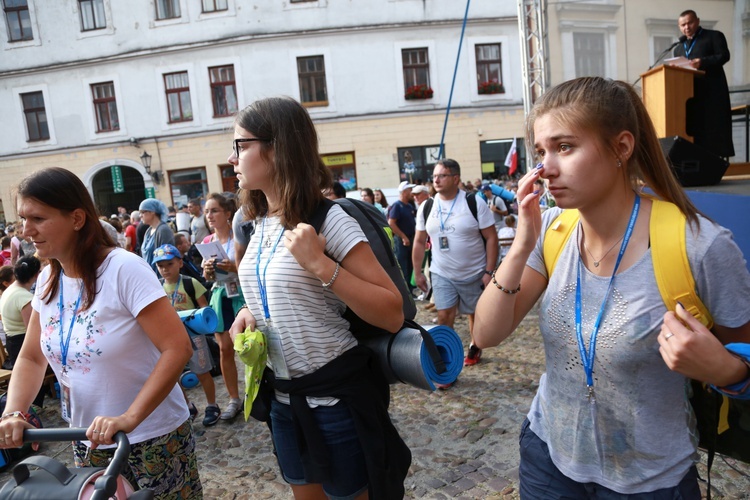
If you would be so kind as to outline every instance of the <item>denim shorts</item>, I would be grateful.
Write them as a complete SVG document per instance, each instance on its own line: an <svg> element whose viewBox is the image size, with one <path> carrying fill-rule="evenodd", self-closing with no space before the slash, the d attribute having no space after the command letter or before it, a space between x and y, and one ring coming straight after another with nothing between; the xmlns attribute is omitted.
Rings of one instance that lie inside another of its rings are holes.
<svg viewBox="0 0 750 500"><path fill-rule="evenodd" d="M368 479L364 456L348 406L342 401L333 406L319 406L311 410L327 445L331 463L331 480L321 484L329 499L338 500L347 500L356 498L368 489ZM292 422L292 415L290 406L273 399L271 408L272 434L279 464L284 479L291 485L305 485L304 472Z"/></svg>
<svg viewBox="0 0 750 500"><path fill-rule="evenodd" d="M522 500L547 499L551 500L576 499L619 500L700 500L701 496L696 466L691 467L677 486L645 493L627 494L619 493L595 483L581 483L573 480L561 473L551 460L548 447L530 428L528 418L523 423L519 441L521 459L519 468L520 496Z"/></svg>
<svg viewBox="0 0 750 500"><path fill-rule="evenodd" d="M450 309L458 304L458 313L463 314L473 314L484 287L482 280L484 274L483 272L464 281L452 281L433 272L431 275L431 281L436 309L441 310Z"/></svg>

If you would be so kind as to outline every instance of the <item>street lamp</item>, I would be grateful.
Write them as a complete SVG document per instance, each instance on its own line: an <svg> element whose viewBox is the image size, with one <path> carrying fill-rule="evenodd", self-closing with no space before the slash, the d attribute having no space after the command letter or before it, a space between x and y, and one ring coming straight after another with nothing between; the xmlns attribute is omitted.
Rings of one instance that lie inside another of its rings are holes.
<svg viewBox="0 0 750 500"><path fill-rule="evenodd" d="M157 184L161 184L161 178L162 172L160 171L151 172L151 166L152 156L145 151L144 151L140 158L142 164L147 173L148 173Z"/></svg>

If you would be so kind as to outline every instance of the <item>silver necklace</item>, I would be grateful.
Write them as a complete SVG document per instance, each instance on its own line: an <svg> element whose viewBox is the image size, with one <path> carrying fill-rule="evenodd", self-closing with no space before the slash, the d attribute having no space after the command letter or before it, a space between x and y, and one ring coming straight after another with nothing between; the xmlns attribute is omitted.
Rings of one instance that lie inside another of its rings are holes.
<svg viewBox="0 0 750 500"><path fill-rule="evenodd" d="M600 259L596 259L588 248L586 244L584 238L583 243L584 247L593 260L594 267L598 268L600 264L615 247L624 237L624 233L607 251Z"/></svg>

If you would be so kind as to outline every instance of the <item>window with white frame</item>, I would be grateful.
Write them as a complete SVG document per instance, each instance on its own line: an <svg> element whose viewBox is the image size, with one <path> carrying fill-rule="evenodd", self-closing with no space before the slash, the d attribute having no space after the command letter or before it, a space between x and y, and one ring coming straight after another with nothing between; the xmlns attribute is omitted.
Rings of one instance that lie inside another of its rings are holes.
<svg viewBox="0 0 750 500"><path fill-rule="evenodd" d="M653 52L651 60L652 64L656 62L659 57L671 57L667 52L674 42L674 37L666 35L656 35L652 37L653 43Z"/></svg>
<svg viewBox="0 0 750 500"><path fill-rule="evenodd" d="M214 117L223 117L230 116L238 110L237 95L234 69L234 65L221 66L208 68L209 72L212 98Z"/></svg>
<svg viewBox="0 0 750 500"><path fill-rule="evenodd" d="M81 22L81 27L82 31L91 31L106 28L106 19L104 5L104 0L79 0L79 7Z"/></svg>
<svg viewBox="0 0 750 500"><path fill-rule="evenodd" d="M228 10L228 4L227 0L202 0L202 13L208 13Z"/></svg>
<svg viewBox="0 0 750 500"><path fill-rule="evenodd" d="M191 101L188 74L186 70L182 72L170 73L164 75L164 81L168 111L169 123L184 122L193 120L193 115Z"/></svg>
<svg viewBox="0 0 750 500"><path fill-rule="evenodd" d="M156 0L156 19L160 20L177 18L181 17L180 4L180 0Z"/></svg>
<svg viewBox="0 0 750 500"><path fill-rule="evenodd" d="M50 138L50 134L47 119L43 95L42 91L38 91L20 94L26 123L28 139L29 142L36 141L46 140Z"/></svg>
<svg viewBox="0 0 750 500"><path fill-rule="evenodd" d="M477 90L479 94L496 94L505 92L502 80L502 71L501 48L500 42L490 44L479 44L475 45L477 76Z"/></svg>
<svg viewBox="0 0 750 500"><path fill-rule="evenodd" d="M30 14L27 0L3 0L3 4L6 21L8 28L8 38L10 42L33 40L33 34Z"/></svg>
<svg viewBox="0 0 750 500"><path fill-rule="evenodd" d="M119 130L119 123L114 85L113 82L91 84L96 120L97 133L114 131Z"/></svg>
<svg viewBox="0 0 750 500"><path fill-rule="evenodd" d="M420 48L405 48L401 49L404 90L404 99L409 100L416 100L431 99L433 96L433 90L430 84L430 75L429 52L427 47Z"/></svg>
<svg viewBox="0 0 750 500"><path fill-rule="evenodd" d="M605 35L601 33L574 32L573 36L575 67L576 77L593 76L606 76L605 47Z"/></svg>
<svg viewBox="0 0 750 500"><path fill-rule="evenodd" d="M301 57L297 58L298 77L300 93L300 99L303 105L310 106L326 106L328 102L324 56L318 55L319 56Z"/></svg>

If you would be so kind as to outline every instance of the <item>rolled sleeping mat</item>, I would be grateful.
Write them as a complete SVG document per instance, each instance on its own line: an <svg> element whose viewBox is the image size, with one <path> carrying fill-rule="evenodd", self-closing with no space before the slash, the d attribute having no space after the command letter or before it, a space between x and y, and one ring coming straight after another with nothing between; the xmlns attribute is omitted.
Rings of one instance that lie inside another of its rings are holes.
<svg viewBox="0 0 750 500"><path fill-rule="evenodd" d="M463 367L463 347L459 335L449 327L434 327L428 330L412 322L408 322L397 334L387 334L366 338L359 338L360 343L369 347L376 353L382 369L389 383L405 383L421 389L435 391L434 383L447 384L456 380ZM440 360L435 364L433 356L439 356ZM433 342L435 349L431 347L427 342ZM426 341L425 335L430 340Z"/></svg>
<svg viewBox="0 0 750 500"><path fill-rule="evenodd" d="M187 371L180 376L179 381L183 388L188 389L192 388L197 386L200 382L196 374L191 371Z"/></svg>
<svg viewBox="0 0 750 500"><path fill-rule="evenodd" d="M204 307L204 308L181 311L177 312L184 325L191 331L198 334L211 334L215 333L218 323L218 318L215 311L209 307Z"/></svg>

